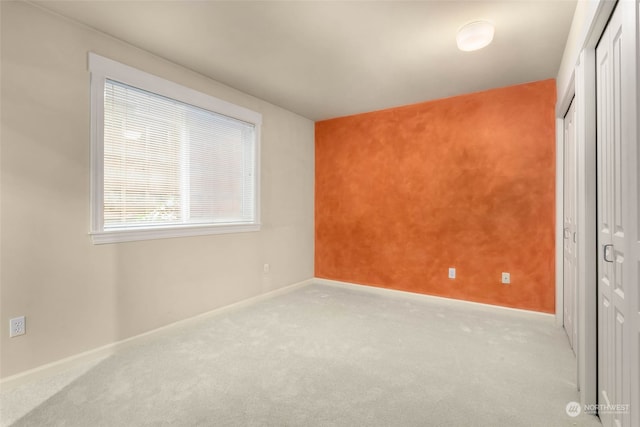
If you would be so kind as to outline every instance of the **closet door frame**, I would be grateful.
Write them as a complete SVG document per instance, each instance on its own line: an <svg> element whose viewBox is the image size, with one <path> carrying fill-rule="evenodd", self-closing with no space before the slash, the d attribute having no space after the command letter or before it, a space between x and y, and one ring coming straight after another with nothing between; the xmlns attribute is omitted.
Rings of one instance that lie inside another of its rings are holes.
<svg viewBox="0 0 640 427"><path fill-rule="evenodd" d="M597 380L597 293L598 273L595 262L598 258L597 234L596 147L596 59L595 50L616 5L615 1L599 0L593 16L585 30L582 46L570 79L558 97L556 108L557 138L557 161L556 200L557 204L556 251L556 320L558 327L563 325L562 308L563 277L562 224L563 134L564 124L562 120L574 95L577 103L578 161L577 244L578 279L581 283L578 290L578 344L577 353L580 400L583 405L600 403ZM623 267L625 276L633 278L635 286L629 286L630 300L628 327L625 332L625 339L630 365L628 374L631 378L630 385L627 389L630 394L631 411L624 424L640 426L640 407L635 406L640 399L640 293L638 277L640 266L640 176L638 172L640 164L640 126L640 79L638 75L640 68L640 0L619 0L618 3L632 4L634 14L627 14L628 33L633 34L634 44L633 51L626 52L635 59L634 72L629 79L627 104L629 108L626 131L630 141L635 141L628 154L625 179L633 185L628 191L631 203L625 213L632 237L625 246L630 261Z"/></svg>
<svg viewBox="0 0 640 427"><path fill-rule="evenodd" d="M563 190L564 162L564 117L574 96L576 105L577 159L577 201L576 206L577 238L577 326L578 334L576 350L577 366L577 380L581 405L594 405L598 403L597 371L597 262L598 257L597 238L596 111L596 60L595 49L615 6L615 2L603 1L599 5L594 19L585 38L585 43L579 55L568 86L564 94L559 94L556 109L556 249L556 324L561 327L564 321L563 316L564 305L563 296L563 218L562 205L564 198Z"/></svg>

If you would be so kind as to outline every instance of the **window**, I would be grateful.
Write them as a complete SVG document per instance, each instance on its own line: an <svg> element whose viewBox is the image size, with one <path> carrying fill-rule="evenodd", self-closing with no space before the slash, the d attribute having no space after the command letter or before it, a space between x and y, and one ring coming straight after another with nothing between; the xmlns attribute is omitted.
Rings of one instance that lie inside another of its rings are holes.
<svg viewBox="0 0 640 427"><path fill-rule="evenodd" d="M259 114L91 53L88 60L91 73L92 140L91 232L94 243L103 243L171 237L259 230L259 141L261 118Z"/></svg>

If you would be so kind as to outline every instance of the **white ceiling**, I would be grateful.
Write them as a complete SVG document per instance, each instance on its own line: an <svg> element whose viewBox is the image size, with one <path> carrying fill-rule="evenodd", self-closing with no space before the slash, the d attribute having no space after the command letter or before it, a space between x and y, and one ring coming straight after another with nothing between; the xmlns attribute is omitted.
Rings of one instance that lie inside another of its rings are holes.
<svg viewBox="0 0 640 427"><path fill-rule="evenodd" d="M576 4L576 0L430 1L125 1L60 1L42 0L35 3L233 87L314 120L324 119L408 104L515 84L556 77ZM490 20L496 27L494 42L487 48L474 52L462 52L457 49L455 39L458 28L467 22L480 19Z"/></svg>

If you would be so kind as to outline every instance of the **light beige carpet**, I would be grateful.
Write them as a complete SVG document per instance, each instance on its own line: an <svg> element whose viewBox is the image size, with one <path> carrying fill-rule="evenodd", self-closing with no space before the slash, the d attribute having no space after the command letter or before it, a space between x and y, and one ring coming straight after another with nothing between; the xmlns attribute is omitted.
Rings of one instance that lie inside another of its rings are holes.
<svg viewBox="0 0 640 427"><path fill-rule="evenodd" d="M510 426L600 426L598 418L583 414L573 418L564 411L568 402L578 400L575 377L576 363L563 330L555 326L553 317L443 300L414 297L401 293L380 294L359 287L347 288L315 284L247 306L205 318L184 327L173 328L141 345L134 345L94 365L12 424L16 426ZM38 395L42 387L51 387L51 380L41 380L2 394L3 424L10 424L19 412L20 396Z"/></svg>

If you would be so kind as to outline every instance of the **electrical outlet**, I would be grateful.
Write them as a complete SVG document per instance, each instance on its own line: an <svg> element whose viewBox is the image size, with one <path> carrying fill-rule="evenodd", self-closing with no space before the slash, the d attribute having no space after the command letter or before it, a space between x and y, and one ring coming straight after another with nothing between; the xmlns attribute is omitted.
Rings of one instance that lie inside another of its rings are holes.
<svg viewBox="0 0 640 427"><path fill-rule="evenodd" d="M14 318L10 319L10 337L14 337L26 334L26 325L24 316Z"/></svg>
<svg viewBox="0 0 640 427"><path fill-rule="evenodd" d="M502 272L502 283L505 284L510 284L510 273L506 272Z"/></svg>
<svg viewBox="0 0 640 427"><path fill-rule="evenodd" d="M455 279L456 277L456 269L452 267L450 267L448 273L449 280L450 279Z"/></svg>
<svg viewBox="0 0 640 427"><path fill-rule="evenodd" d="M269 273L270 271L270 265L268 264L264 264L263 267L263 273Z"/></svg>

